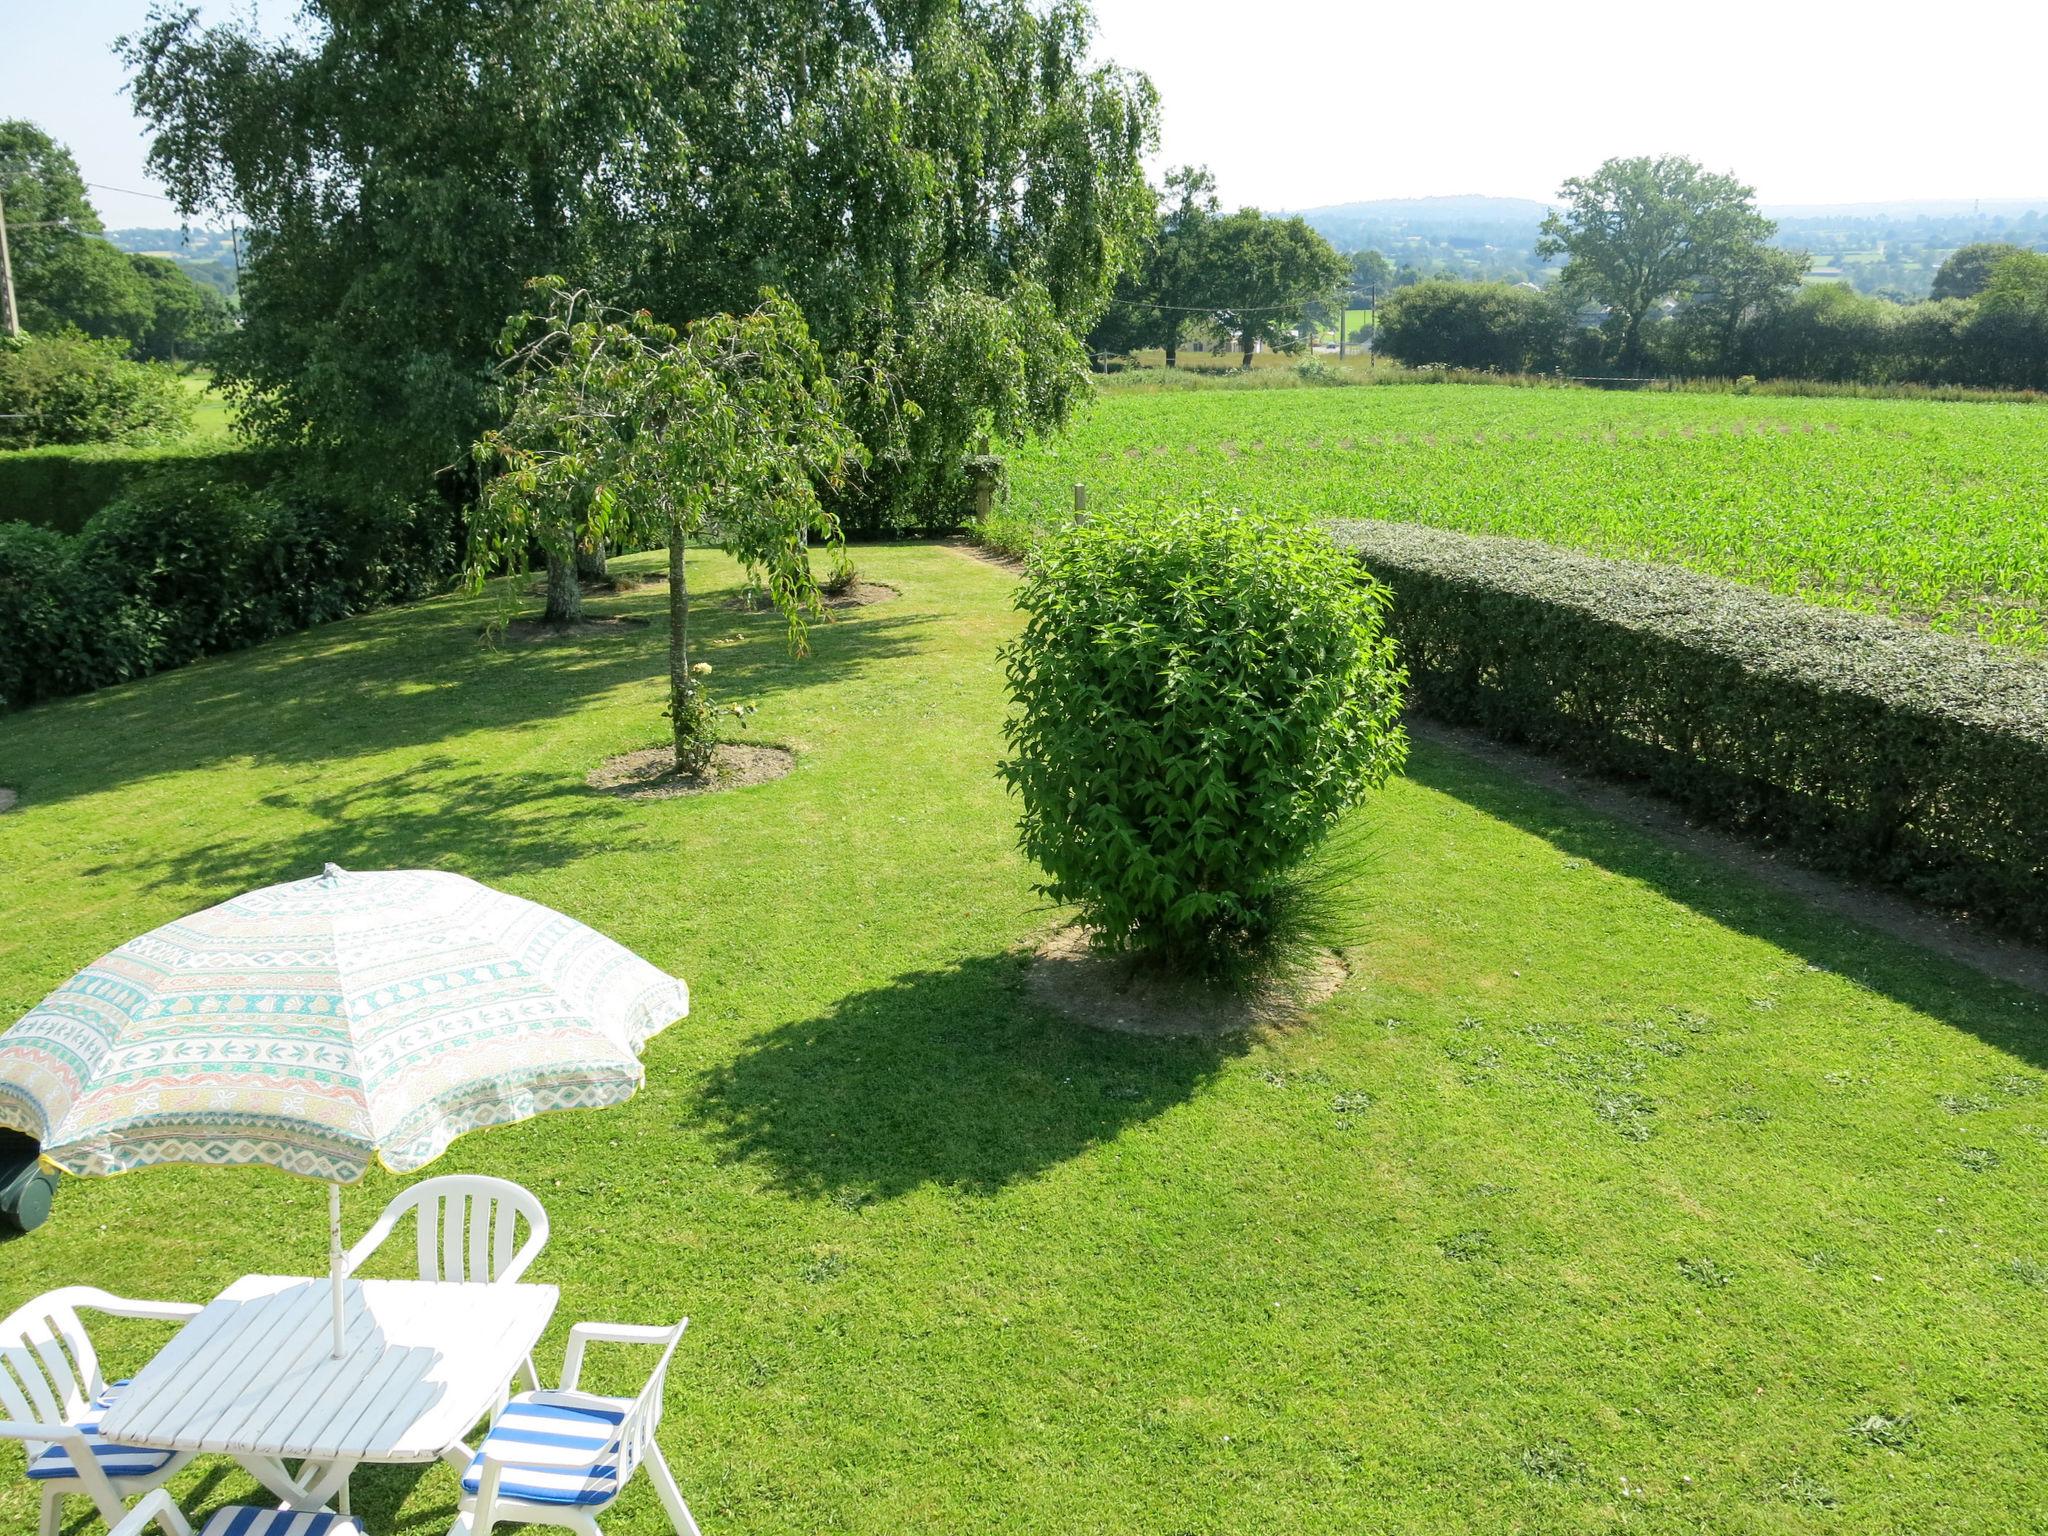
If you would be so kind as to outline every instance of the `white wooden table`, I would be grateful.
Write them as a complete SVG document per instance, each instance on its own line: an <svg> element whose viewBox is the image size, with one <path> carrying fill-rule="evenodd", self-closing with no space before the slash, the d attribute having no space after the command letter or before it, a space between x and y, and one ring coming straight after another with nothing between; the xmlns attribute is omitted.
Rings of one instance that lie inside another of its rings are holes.
<svg viewBox="0 0 2048 1536"><path fill-rule="evenodd" d="M348 1475L361 1463L447 1461L465 1469L470 1456L461 1438L489 1413L545 1327L559 1298L556 1286L351 1279L344 1284L344 1355L333 1359L330 1280L252 1275L234 1283L190 1321L119 1395L100 1425L103 1438L136 1445L232 1456L293 1510L315 1510L338 1498L346 1509Z"/></svg>

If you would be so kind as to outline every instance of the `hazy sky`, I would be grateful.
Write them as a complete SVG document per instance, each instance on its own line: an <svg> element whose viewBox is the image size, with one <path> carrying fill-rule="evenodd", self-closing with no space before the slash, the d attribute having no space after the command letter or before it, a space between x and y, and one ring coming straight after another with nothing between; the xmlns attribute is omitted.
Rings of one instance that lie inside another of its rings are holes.
<svg viewBox="0 0 2048 1536"><path fill-rule="evenodd" d="M1371 7L1341 0L1096 0L1103 54L1151 74L1165 101L1161 164L1204 162L1216 172L1225 201L1279 209L1378 197L1474 192L1548 198L1562 178L1617 154L1680 151L1753 182L1765 202L1840 202L1914 198L2048 198L2048 110L2039 73L2048 49L2048 0L1979 0L1967 5L1732 0L1682 6L1666 0L1484 0ZM169 204L104 189L157 190L141 168L146 144L121 92L123 72L108 50L113 38L142 24L148 0L0 0L0 116L29 116L73 147L111 227L176 222ZM260 16L280 26L296 11L291 0L257 0ZM209 0L210 17L240 8Z"/></svg>

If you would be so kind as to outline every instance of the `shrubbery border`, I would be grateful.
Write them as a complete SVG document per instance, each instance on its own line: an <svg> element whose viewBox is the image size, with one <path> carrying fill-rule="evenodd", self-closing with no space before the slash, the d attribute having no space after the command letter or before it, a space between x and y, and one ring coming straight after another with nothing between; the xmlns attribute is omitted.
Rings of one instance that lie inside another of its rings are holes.
<svg viewBox="0 0 2048 1536"><path fill-rule="evenodd" d="M123 495L134 481L165 469L191 469L213 481L249 486L261 485L275 474L281 465L276 456L245 448L214 446L139 447L111 445L57 446L0 452L0 522L19 521L67 534L79 533L94 514Z"/></svg>
<svg viewBox="0 0 2048 1536"><path fill-rule="evenodd" d="M1816 862L1960 910L2037 941L2048 940L2048 662L1886 618L1825 607L1670 567L1604 559L1526 541L1385 522L1339 522L1333 531L1395 595L1388 619L1410 677L1411 702L1425 713L1648 782L1698 815L1793 847Z"/></svg>

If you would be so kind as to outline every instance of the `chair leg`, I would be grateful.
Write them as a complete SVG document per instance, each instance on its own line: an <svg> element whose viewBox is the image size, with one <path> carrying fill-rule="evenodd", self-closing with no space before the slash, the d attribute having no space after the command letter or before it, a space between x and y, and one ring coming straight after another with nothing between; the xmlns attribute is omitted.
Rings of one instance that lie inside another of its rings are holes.
<svg viewBox="0 0 2048 1536"><path fill-rule="evenodd" d="M54 1489L45 1489L41 1498L39 1536L59 1536L62 1493Z"/></svg>
<svg viewBox="0 0 2048 1536"><path fill-rule="evenodd" d="M523 1373L529 1389L535 1391L542 1390L536 1367L530 1353L523 1362Z"/></svg>
<svg viewBox="0 0 2048 1536"><path fill-rule="evenodd" d="M644 1464L661 1502L679 1536L701 1536L700 1530L686 1504L658 1446L650 1442L646 1449Z"/></svg>

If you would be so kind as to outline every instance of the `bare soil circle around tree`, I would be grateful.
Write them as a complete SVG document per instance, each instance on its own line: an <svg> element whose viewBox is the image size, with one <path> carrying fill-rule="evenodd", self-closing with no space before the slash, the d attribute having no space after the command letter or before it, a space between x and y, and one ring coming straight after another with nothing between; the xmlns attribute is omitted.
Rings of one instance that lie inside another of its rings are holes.
<svg viewBox="0 0 2048 1536"><path fill-rule="evenodd" d="M793 769L796 756L784 747L768 745L721 743L715 748L711 770L704 775L686 776L675 772L673 747L665 744L611 757L586 777L588 786L627 800L657 800L744 788L782 778Z"/></svg>
<svg viewBox="0 0 2048 1536"><path fill-rule="evenodd" d="M821 592L820 596L823 607L828 610L838 610L871 605L895 599L901 595L899 589L884 583L859 580L837 592ZM735 612L771 615L776 611L766 598L754 593L743 592L725 600L723 607Z"/></svg>
<svg viewBox="0 0 2048 1536"><path fill-rule="evenodd" d="M651 587L667 585L668 577L666 571L615 571L603 579L578 581L579 589L586 598L628 594ZM528 595L545 596L547 589L547 581L544 576L530 583L527 589Z"/></svg>
<svg viewBox="0 0 2048 1536"><path fill-rule="evenodd" d="M1027 974L1027 990L1036 1001L1067 1017L1099 1029L1137 1035L1165 1037L1215 1037L1291 1023L1335 993L1350 973L1337 954L1324 951L1310 964L1238 992L1190 978L1161 974L1136 967L1129 958L1092 949L1087 929L1075 926L1057 931L1035 950Z"/></svg>
<svg viewBox="0 0 2048 1536"><path fill-rule="evenodd" d="M648 627L650 621L645 617L629 615L591 616L572 622L556 622L533 616L523 616L506 621L500 628L486 627L483 632L488 636L494 633L506 642L529 645L634 632Z"/></svg>

